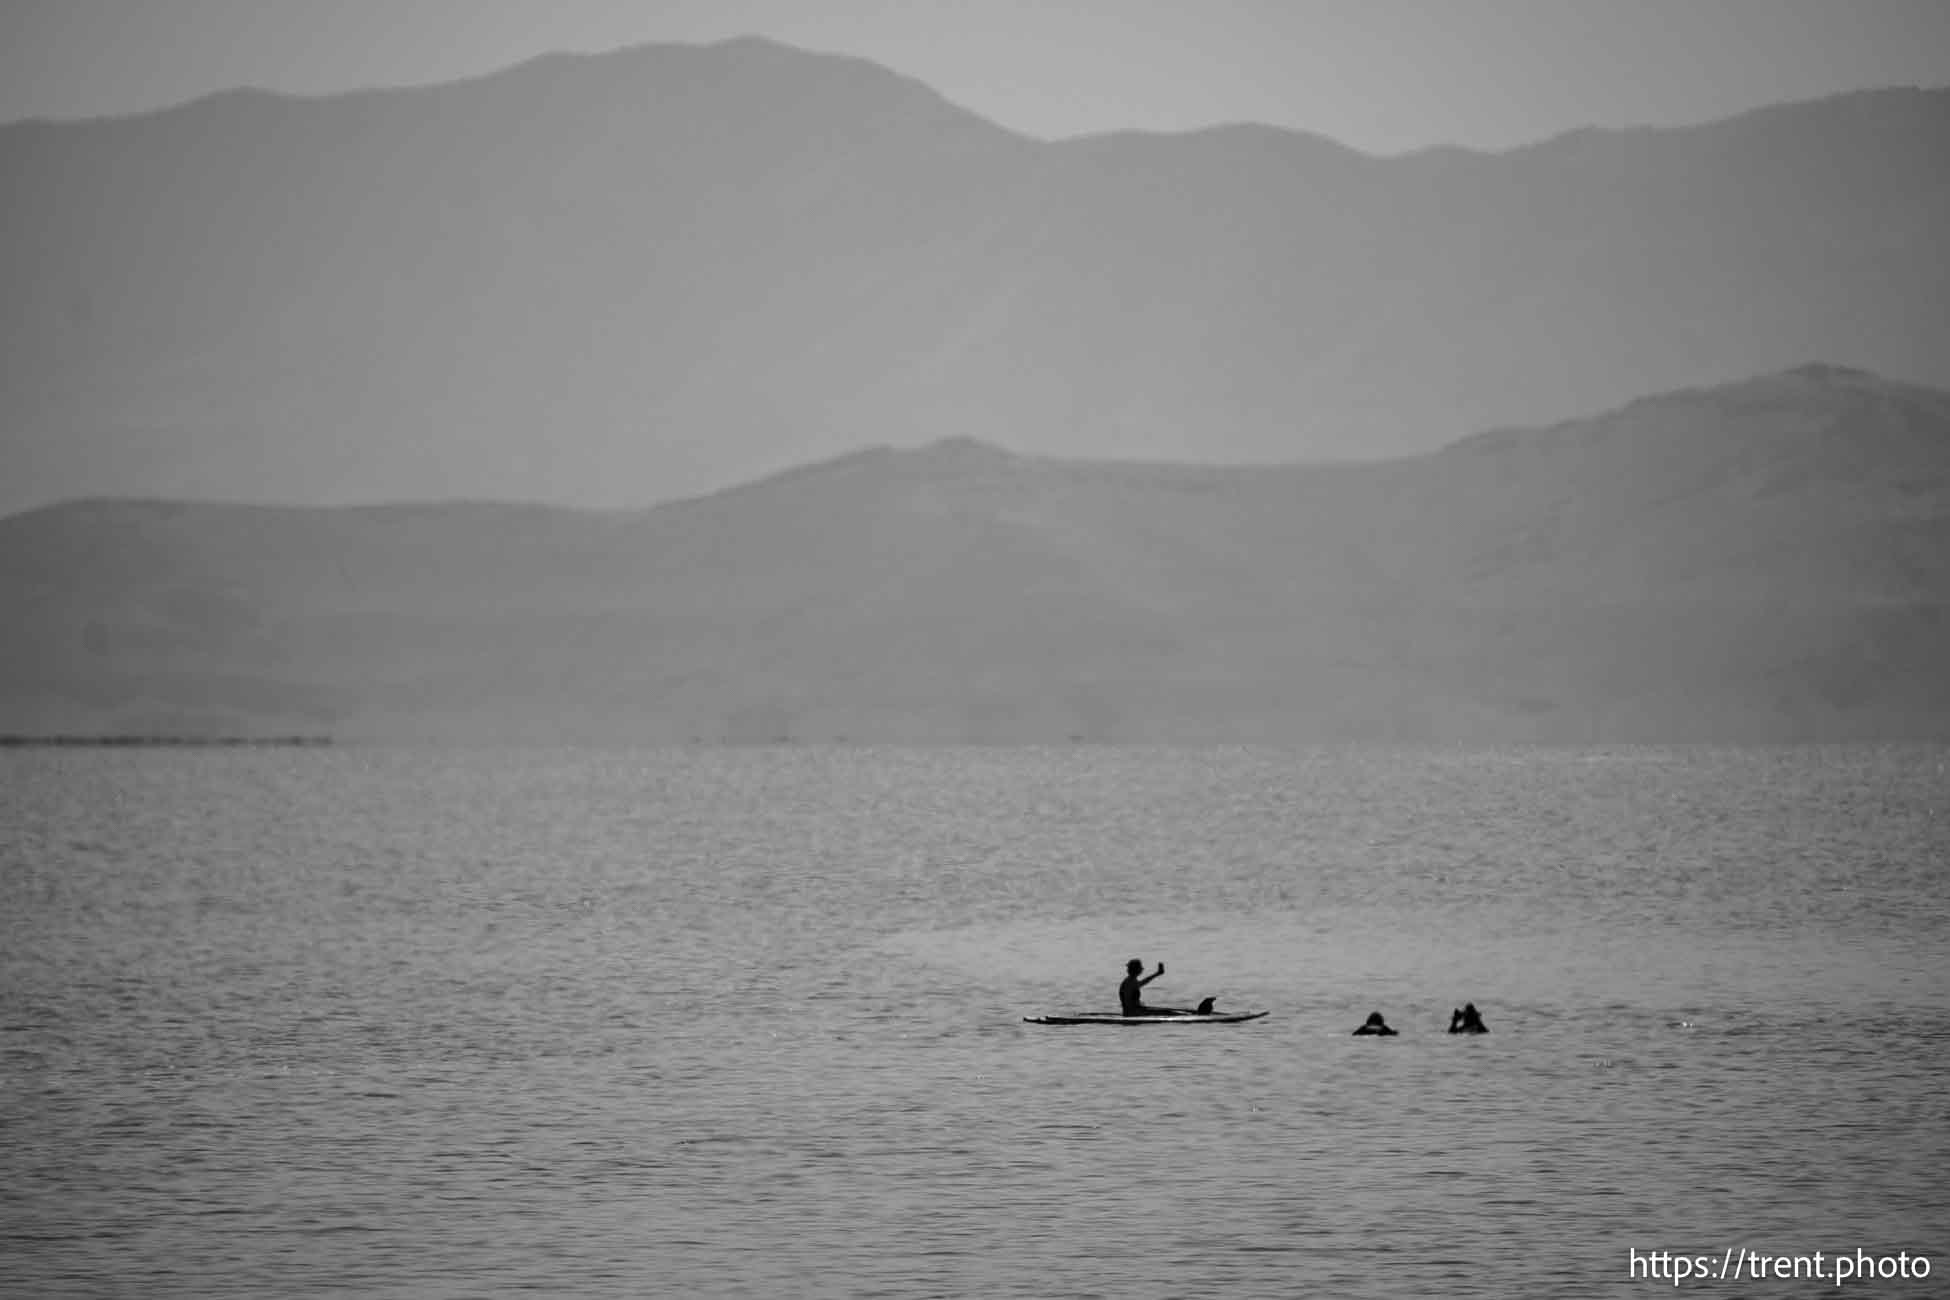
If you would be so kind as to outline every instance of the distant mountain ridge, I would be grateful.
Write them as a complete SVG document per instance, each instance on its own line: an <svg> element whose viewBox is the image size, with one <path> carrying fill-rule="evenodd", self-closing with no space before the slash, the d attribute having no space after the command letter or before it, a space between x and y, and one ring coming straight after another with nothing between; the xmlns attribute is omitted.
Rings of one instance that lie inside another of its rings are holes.
<svg viewBox="0 0 1950 1300"><path fill-rule="evenodd" d="M0 127L0 325L0 510L98 494L343 503L459 496L630 506L697 494L872 442L905 447L963 434L1029 453L1089 458L1239 461L1375 458L1426 450L1476 429L1575 418L1649 392L1729 381L1821 358L1927 384L1950 384L1950 271L1936 234L1950 224L1950 90L1885 90L1772 108L1693 128L1577 131L1499 155L1447 150L1379 159L1303 133L1245 124L1171 136L1119 133L1048 143L1013 134L874 64L751 40L543 58L464 83L306 99L236 92L137 117Z"/></svg>
<svg viewBox="0 0 1950 1300"><path fill-rule="evenodd" d="M330 734L344 739L683 742L1729 741L1950 739L1950 392L1813 364L1743 382L1646 398L1587 421L1495 431L1397 461L1259 467L1095 461L1028 456L960 436L915 448L870 448L721 491L632 512L486 503L302 508L91 499L0 518L0 733Z"/></svg>

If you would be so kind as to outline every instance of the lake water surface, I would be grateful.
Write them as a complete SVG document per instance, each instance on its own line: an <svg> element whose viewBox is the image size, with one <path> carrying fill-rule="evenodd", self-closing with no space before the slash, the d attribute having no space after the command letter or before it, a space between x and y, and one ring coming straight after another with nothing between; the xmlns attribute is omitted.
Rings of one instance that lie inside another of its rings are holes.
<svg viewBox="0 0 1950 1300"><path fill-rule="evenodd" d="M1729 749L779 749L0 751L0 1293L37 1296L494 1295L899 1296L1584 1296L1674 1287L1631 1272L1631 1252L1908 1255L1930 1260L1928 1279L1851 1282L1846 1294L1950 1295L1950 750L1932 747ZM1167 964L1148 999L1273 1012L1253 1024L1144 1028L1029 1026L1024 1015L1112 1008L1126 958ZM1831 1294L1833 1281L1739 1279L1683 1288L1739 1296ZM1450 1009L1473 999L1492 1033L1448 1037ZM1401 1030L1393 1040L1349 1037L1371 1009Z"/></svg>

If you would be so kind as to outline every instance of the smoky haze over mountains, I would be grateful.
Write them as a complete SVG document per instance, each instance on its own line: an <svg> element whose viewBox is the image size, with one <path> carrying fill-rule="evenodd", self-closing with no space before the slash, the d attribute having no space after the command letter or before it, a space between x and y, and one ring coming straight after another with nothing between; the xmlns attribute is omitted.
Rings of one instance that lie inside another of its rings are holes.
<svg viewBox="0 0 1950 1300"><path fill-rule="evenodd" d="M1950 737L1950 392L1829 366L1806 366L1740 383L1643 399L1591 420L1481 434L1432 453L1387 462L1246 468L1038 459L967 439L862 451L704 497L626 513L480 504L315 509L120 501L71 502L0 521L0 732L326 732L353 737L662 741L1469 740L1755 740Z"/></svg>
<svg viewBox="0 0 1950 1300"><path fill-rule="evenodd" d="M909 447L965 436L1029 455L1235 462L1370 458L1423 452L1478 430L1587 416L1643 395L1829 361L1929 385L1950 384L1950 268L1939 243L1950 217L1950 91L1863 92L1679 130L1585 130L1502 155L1448 150L1377 159L1304 134L1247 125L1174 136L1122 134L1046 143L1007 133L874 64L742 40L546 58L467 83L302 101L239 91L142 117L0 127L0 288L7 305L0 359L0 511L101 494L334 504L475 497L631 507L696 494L875 443Z"/></svg>

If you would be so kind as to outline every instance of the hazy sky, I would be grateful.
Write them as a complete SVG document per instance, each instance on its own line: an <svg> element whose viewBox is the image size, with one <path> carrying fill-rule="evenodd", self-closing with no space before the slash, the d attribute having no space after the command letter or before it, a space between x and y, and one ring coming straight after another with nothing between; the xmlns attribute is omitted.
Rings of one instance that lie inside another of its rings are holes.
<svg viewBox="0 0 1950 1300"><path fill-rule="evenodd" d="M701 42L754 32L812 49L857 53L925 81L955 101L1017 131L1048 137L1125 127L1176 131L1221 121L1259 121L1311 130L1372 152L1390 153L1445 142L1499 149L1585 124L1694 123L1770 103L1877 85L1950 85L1950 0L0 0L0 120L137 112L243 84L299 93L450 80L557 50L592 51L647 41Z"/></svg>

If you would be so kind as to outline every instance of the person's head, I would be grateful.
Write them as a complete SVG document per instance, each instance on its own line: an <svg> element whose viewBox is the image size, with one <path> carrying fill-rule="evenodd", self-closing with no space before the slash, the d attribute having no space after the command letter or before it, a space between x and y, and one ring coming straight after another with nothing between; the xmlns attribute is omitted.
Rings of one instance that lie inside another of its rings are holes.
<svg viewBox="0 0 1950 1300"><path fill-rule="evenodd" d="M1382 1027L1385 1023L1381 1012L1373 1011L1367 1018L1365 1024L1370 1027Z"/></svg>
<svg viewBox="0 0 1950 1300"><path fill-rule="evenodd" d="M1474 1019L1478 1017L1479 1013L1473 1002L1465 1003L1462 1014L1465 1018Z"/></svg>
<svg viewBox="0 0 1950 1300"><path fill-rule="evenodd" d="M1143 970L1143 964L1140 959L1132 958L1127 963L1127 973L1131 975L1138 975Z"/></svg>

